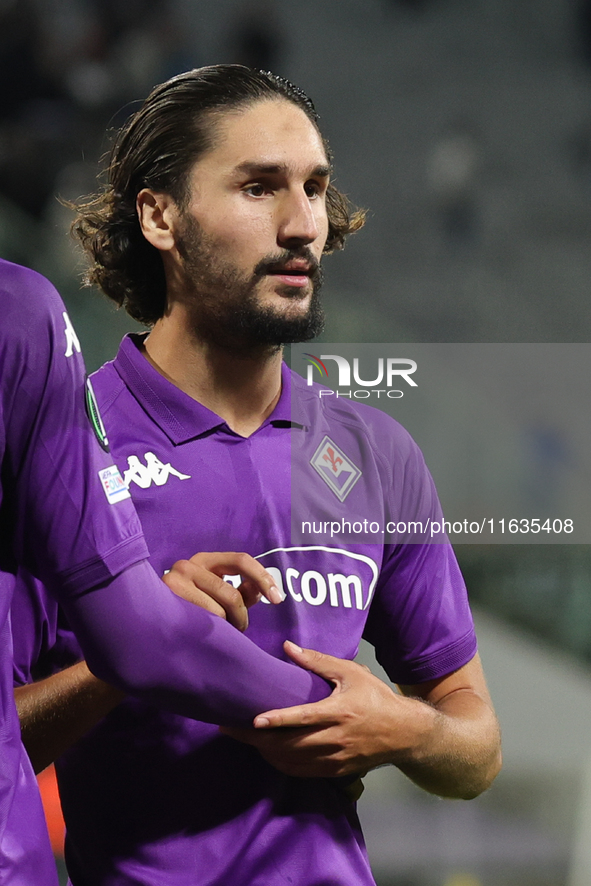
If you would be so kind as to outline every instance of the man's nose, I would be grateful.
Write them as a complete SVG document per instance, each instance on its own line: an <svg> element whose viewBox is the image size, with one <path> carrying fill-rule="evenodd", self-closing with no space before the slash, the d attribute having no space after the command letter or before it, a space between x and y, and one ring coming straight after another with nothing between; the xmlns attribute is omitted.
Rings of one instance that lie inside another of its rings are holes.
<svg viewBox="0 0 591 886"><path fill-rule="evenodd" d="M299 243L310 244L319 237L319 223L315 209L306 193L302 190L294 193L289 193L283 202L281 209L281 215L278 230L278 243L285 245L291 241L295 241Z"/></svg>

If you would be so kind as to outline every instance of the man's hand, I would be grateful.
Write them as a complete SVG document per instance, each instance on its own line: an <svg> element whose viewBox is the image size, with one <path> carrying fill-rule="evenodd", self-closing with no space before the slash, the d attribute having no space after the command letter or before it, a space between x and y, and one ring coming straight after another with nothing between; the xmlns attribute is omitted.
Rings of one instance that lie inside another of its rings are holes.
<svg viewBox="0 0 591 886"><path fill-rule="evenodd" d="M163 580L174 593L201 607L225 619L240 631L246 630L248 623L248 609L264 597L272 603L277 604L285 600L285 594L278 589L272 576L252 557L246 553L226 552L203 552L195 555L188 560L178 560L168 573L163 576ZM222 579L224 575L240 575L243 581L237 588Z"/></svg>
<svg viewBox="0 0 591 886"><path fill-rule="evenodd" d="M498 729L478 659L451 674L427 684L403 688L405 695L399 695L362 666L311 650L303 650L287 641L285 650L295 662L332 682L335 688L328 698L316 703L267 712L255 717L253 729L221 729L224 733L254 746L271 765L288 775L306 777L333 777L362 773L383 763L395 764L419 785L432 792L445 796L470 798L488 787L500 765ZM406 694L422 696L409 699Z"/></svg>
<svg viewBox="0 0 591 886"><path fill-rule="evenodd" d="M256 746L264 758L276 768L289 775L305 777L334 777L363 772L380 764L391 762L392 737L384 716L386 710L394 708L400 720L413 715L405 710L409 701L396 695L390 687L373 675L365 666L311 650L303 650L288 641L284 648L296 663L322 676L334 685L333 693L324 701L264 713L255 718L253 729L222 729L223 733Z"/></svg>

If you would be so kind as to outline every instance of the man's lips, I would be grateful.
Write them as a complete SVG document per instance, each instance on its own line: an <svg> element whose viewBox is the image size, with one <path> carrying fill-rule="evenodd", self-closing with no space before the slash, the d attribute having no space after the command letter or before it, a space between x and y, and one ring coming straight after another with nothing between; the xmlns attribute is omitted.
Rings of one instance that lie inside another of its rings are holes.
<svg viewBox="0 0 591 886"><path fill-rule="evenodd" d="M280 266L272 266L267 270L267 274L277 277L280 282L290 286L302 287L306 286L308 281L317 272L315 267L306 262L290 261Z"/></svg>
<svg viewBox="0 0 591 886"><path fill-rule="evenodd" d="M298 273L291 271L274 271L269 273L269 275L274 276L278 282L280 282L288 286L303 288L307 286L310 280L310 274L302 272Z"/></svg>

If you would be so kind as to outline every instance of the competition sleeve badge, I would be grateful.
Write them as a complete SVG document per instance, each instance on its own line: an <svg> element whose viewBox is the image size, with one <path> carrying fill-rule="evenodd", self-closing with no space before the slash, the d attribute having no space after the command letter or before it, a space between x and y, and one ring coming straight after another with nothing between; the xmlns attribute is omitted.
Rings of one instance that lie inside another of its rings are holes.
<svg viewBox="0 0 591 886"><path fill-rule="evenodd" d="M109 447L108 440L102 420L93 387L90 378L87 376L85 387L85 404L87 414L97 440L104 451L109 452Z"/></svg>
<svg viewBox="0 0 591 886"><path fill-rule="evenodd" d="M113 465L99 471L98 474L107 499L112 505L131 497L128 487L117 466Z"/></svg>
<svg viewBox="0 0 591 886"><path fill-rule="evenodd" d="M312 466L342 503L344 501L362 473L328 436L325 436L313 456L310 462Z"/></svg>

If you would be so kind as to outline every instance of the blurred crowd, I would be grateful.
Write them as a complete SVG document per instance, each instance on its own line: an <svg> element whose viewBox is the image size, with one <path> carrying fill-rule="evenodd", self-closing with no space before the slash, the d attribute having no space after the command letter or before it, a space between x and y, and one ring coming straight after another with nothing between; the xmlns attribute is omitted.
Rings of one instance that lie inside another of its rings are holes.
<svg viewBox="0 0 591 886"><path fill-rule="evenodd" d="M128 103L144 95L153 84L194 63L175 15L175 4L166 0L63 0L0 0L0 75L5 86L0 93L0 193L34 216L41 215L61 169L69 162L79 160L88 152L94 157L108 123L117 124Z"/></svg>
<svg viewBox="0 0 591 886"><path fill-rule="evenodd" d="M49 197L60 187L60 171L83 160L94 162L105 147L105 130L118 127L153 85L184 70L204 63L192 29L187 27L177 0L0 0L0 77L6 86L0 93L0 194L36 218L42 217ZM237 7L234 20L228 23L229 60L267 69L276 69L283 45L271 2L249 2ZM190 11L198 26L199 3Z"/></svg>

